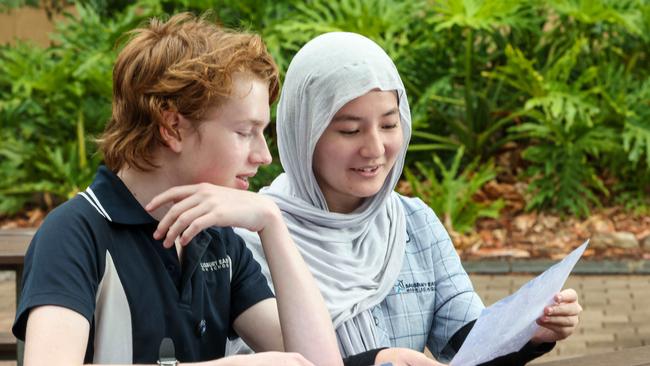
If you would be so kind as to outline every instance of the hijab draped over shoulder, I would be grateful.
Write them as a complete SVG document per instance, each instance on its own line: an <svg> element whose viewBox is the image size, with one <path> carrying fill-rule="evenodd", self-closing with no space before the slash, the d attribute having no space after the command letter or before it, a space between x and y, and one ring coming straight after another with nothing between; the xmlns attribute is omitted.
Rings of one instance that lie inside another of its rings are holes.
<svg viewBox="0 0 650 366"><path fill-rule="evenodd" d="M322 35L308 42L296 55L288 68L277 111L277 129L279 153L284 171L269 187L262 189L261 193L270 196L280 208L294 240L317 282L330 312L343 354L348 355L389 344L379 343L370 309L381 302L393 287L402 266L406 236L405 217L399 198L393 191L402 172L406 150L411 133L411 117L405 89L394 64L385 51L368 38L352 33L336 32ZM378 194L365 200L359 208L348 214L330 212L314 175L312 163L316 143L334 116L347 103L375 89L397 92L400 121L403 130L404 142L395 164ZM238 230L260 263L266 276L270 278L269 272L257 233Z"/></svg>

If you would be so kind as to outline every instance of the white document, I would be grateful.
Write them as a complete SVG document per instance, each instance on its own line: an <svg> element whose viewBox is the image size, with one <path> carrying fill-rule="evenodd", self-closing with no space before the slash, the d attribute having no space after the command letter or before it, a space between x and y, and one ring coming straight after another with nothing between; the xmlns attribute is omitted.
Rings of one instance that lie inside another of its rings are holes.
<svg viewBox="0 0 650 366"><path fill-rule="evenodd" d="M568 255L564 259L524 285L515 293L484 309L458 352L449 364L453 366L473 366L519 350L530 340L539 327L535 322L543 313L544 308L554 302L554 295L561 290L571 271L582 255L588 244L588 240Z"/></svg>

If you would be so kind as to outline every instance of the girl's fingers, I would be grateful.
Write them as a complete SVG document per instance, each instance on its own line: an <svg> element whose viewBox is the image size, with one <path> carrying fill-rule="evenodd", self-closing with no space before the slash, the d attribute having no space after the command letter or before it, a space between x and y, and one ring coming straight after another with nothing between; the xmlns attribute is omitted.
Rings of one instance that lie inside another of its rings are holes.
<svg viewBox="0 0 650 366"><path fill-rule="evenodd" d="M538 324L545 327L553 326L560 327L575 327L579 322L579 318L576 316L543 316L539 318Z"/></svg>
<svg viewBox="0 0 650 366"><path fill-rule="evenodd" d="M578 296L577 292L573 289L566 289L555 295L555 300L557 303L570 302L574 302L578 300Z"/></svg>
<svg viewBox="0 0 650 366"><path fill-rule="evenodd" d="M548 306L544 309L544 315L551 316L575 316L579 315L583 308L576 302L570 303L562 303L554 305Z"/></svg>
<svg viewBox="0 0 650 366"><path fill-rule="evenodd" d="M560 340L566 338L572 334L575 327L568 326L560 326L552 324L543 323L538 320L538 325L548 330L549 330L557 336L558 337L554 340Z"/></svg>

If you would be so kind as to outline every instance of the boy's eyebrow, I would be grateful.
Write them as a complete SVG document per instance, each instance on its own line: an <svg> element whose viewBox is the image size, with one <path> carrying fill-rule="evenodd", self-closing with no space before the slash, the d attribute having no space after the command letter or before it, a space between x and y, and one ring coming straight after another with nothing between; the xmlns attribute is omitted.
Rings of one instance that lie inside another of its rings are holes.
<svg viewBox="0 0 650 366"><path fill-rule="evenodd" d="M242 119L244 120L239 120L238 123L250 123L257 126L261 127L265 127L271 122L269 121L265 121L257 119Z"/></svg>
<svg viewBox="0 0 650 366"><path fill-rule="evenodd" d="M361 121L364 119L360 117L355 115L349 114L342 114L335 116L332 120L332 122L345 121ZM382 114L382 117L386 117L394 115L399 113L399 109L396 107Z"/></svg>

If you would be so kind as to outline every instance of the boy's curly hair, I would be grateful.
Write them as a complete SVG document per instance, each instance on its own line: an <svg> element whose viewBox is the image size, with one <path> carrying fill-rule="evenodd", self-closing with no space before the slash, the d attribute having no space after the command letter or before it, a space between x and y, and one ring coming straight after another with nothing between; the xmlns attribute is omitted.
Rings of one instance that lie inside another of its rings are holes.
<svg viewBox="0 0 650 366"><path fill-rule="evenodd" d="M233 74L240 72L249 73L269 84L269 104L274 103L279 93L278 69L261 38L257 35L228 30L206 20L187 13L181 13L165 21L153 18L145 27L135 29L127 34L132 37L119 54L113 69L113 92L112 115L103 134L98 140L99 147L103 154L105 163L111 170L117 171L126 165L142 170L149 170L156 167L153 157L154 149L164 143L160 133L160 127L166 128L171 134L176 134L163 117L163 111L177 112L192 121L201 121L209 107L218 106L231 93Z"/></svg>

